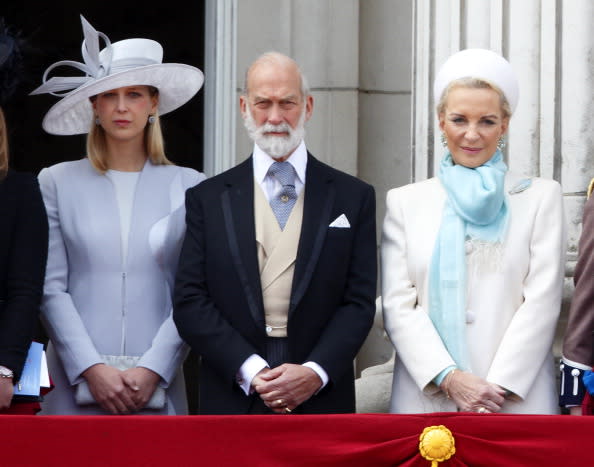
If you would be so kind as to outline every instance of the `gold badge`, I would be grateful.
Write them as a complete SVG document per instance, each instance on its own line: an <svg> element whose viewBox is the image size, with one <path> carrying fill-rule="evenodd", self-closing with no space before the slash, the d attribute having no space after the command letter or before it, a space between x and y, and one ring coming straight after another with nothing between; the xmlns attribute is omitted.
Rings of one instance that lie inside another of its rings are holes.
<svg viewBox="0 0 594 467"><path fill-rule="evenodd" d="M431 462L431 467L436 467L438 463L450 459L455 453L455 441L451 431L442 425L437 426L431 426L425 428L420 436L419 451L423 458Z"/></svg>

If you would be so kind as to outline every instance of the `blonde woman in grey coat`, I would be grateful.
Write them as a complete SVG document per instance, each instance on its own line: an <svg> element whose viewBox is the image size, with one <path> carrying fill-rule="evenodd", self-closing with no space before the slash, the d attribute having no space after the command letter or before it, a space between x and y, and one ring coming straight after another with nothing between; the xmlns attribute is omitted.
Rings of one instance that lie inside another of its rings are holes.
<svg viewBox="0 0 594 467"><path fill-rule="evenodd" d="M70 84L71 78L54 77L35 90L34 94L74 88L48 111L43 122L44 129L51 134L78 134L87 132L87 157L77 161L60 163L40 171L39 180L50 226L49 252L42 307L42 319L49 337L48 364L55 387L43 403L43 414L187 414L185 388L181 367L188 350L177 332L171 316L171 289L185 227L184 190L204 180L204 175L192 169L174 166L165 156L158 115L175 109L190 99L201 88L203 76L199 69L186 65L162 63L162 48L157 42L146 39L123 40L113 44L81 17L84 31L83 56L85 62L74 65L90 76ZM105 48L99 52L99 36L105 41Z"/></svg>

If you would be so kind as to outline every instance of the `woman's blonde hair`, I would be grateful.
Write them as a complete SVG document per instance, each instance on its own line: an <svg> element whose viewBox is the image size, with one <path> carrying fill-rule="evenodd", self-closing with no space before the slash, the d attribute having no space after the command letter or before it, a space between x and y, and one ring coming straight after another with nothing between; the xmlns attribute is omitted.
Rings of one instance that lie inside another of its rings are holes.
<svg viewBox="0 0 594 467"><path fill-rule="evenodd" d="M6 175L8 168L8 135L4 113L0 106L0 180L2 180Z"/></svg>
<svg viewBox="0 0 594 467"><path fill-rule="evenodd" d="M489 81L479 78L467 77L469 78L461 78L451 81L444 90L436 107L437 113L439 115L444 114L448 96L451 91L456 88L486 89L490 89L496 92L500 96L501 109L504 119L508 119L511 117L512 113L511 107L504 93L500 88Z"/></svg>
<svg viewBox="0 0 594 467"><path fill-rule="evenodd" d="M93 121L87 137L86 148L87 146L87 157L95 169L101 173L105 173L108 169L106 160L107 146L105 132L102 126L97 124ZM159 118L158 113L155 113L153 123L147 123L145 127L144 142L148 156L152 163L156 165L172 165L172 162L166 157L164 149L164 141ZM149 91L151 96L158 96L158 89L149 85ZM90 99L94 100L95 96Z"/></svg>

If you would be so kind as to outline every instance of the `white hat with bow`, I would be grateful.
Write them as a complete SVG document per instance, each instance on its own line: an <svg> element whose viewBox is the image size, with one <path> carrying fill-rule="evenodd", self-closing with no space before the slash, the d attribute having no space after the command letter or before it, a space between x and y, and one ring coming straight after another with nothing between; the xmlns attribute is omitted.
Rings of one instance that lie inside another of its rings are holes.
<svg viewBox="0 0 594 467"><path fill-rule="evenodd" d="M57 62L48 67L43 76L43 84L30 93L33 94L49 93L63 98L50 108L43 119L42 126L49 134L66 135L87 133L93 122L93 112L90 97L109 90L129 86L145 85L156 87L159 92L158 113L162 115L178 108L191 99L200 89L204 81L203 73L197 68L186 64L174 63L162 63L163 50L161 45L154 40L139 38L122 40L112 44L106 35L95 30L85 18L81 15L84 38L82 45L82 54L84 63L67 60ZM48 79L49 73L60 66L71 66L83 72L84 76L53 77ZM103 39L105 46L101 51L99 48L99 38Z"/></svg>

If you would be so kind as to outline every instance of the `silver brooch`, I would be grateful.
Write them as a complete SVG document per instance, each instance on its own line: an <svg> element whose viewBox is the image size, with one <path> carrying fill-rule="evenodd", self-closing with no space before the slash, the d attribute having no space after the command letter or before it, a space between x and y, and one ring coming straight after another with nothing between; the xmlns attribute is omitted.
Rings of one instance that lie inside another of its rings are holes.
<svg viewBox="0 0 594 467"><path fill-rule="evenodd" d="M510 189L508 193L512 195L520 193L524 191L530 187L532 183L532 179L530 178L527 178L520 180L515 186Z"/></svg>

